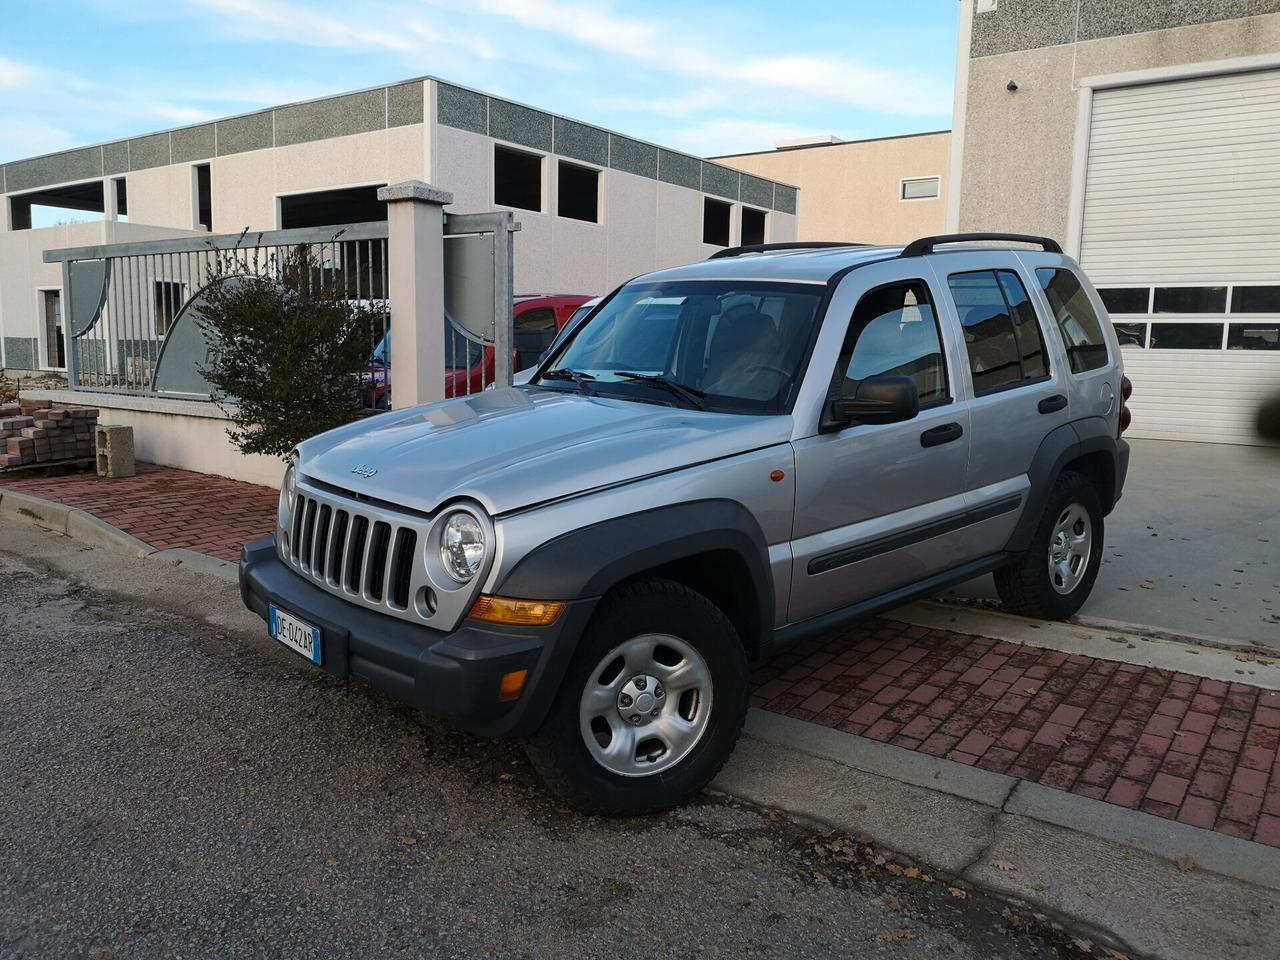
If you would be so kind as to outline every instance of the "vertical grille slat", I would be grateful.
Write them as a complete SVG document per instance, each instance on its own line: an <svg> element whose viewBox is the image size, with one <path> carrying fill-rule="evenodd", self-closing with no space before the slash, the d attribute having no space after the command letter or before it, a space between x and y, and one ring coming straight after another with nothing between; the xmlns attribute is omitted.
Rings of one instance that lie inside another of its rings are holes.
<svg viewBox="0 0 1280 960"><path fill-rule="evenodd" d="M329 534L332 510L328 504L322 504L319 510L312 563L312 570L314 575L321 578L325 575Z"/></svg>
<svg viewBox="0 0 1280 960"><path fill-rule="evenodd" d="M375 521L370 535L369 554L366 564L367 575L366 586L366 594L372 600L379 602L384 598L385 579L391 532L390 525L382 521Z"/></svg>
<svg viewBox="0 0 1280 960"><path fill-rule="evenodd" d="M408 607L410 596L411 581L417 540L417 533L409 528L401 528L397 531L392 562L389 566L388 595L393 606L403 609Z"/></svg>
<svg viewBox="0 0 1280 960"><path fill-rule="evenodd" d="M303 526L300 562L304 568L309 567L312 555L315 522L317 509L317 504L315 500L308 500L305 515L303 519Z"/></svg>
<svg viewBox="0 0 1280 960"><path fill-rule="evenodd" d="M303 517L307 499L299 494L295 499L295 503L290 548L292 557L295 562L299 559L303 524Z"/></svg>
<svg viewBox="0 0 1280 960"><path fill-rule="evenodd" d="M331 545L329 553L327 578L330 583L337 584L341 583L343 569L342 564L347 544L349 516L346 510L338 509L335 513L331 538Z"/></svg>
<svg viewBox="0 0 1280 960"><path fill-rule="evenodd" d="M362 590L364 567L364 559L370 525L368 519L362 516L357 515L353 518L345 585L346 589L354 593L358 593Z"/></svg>

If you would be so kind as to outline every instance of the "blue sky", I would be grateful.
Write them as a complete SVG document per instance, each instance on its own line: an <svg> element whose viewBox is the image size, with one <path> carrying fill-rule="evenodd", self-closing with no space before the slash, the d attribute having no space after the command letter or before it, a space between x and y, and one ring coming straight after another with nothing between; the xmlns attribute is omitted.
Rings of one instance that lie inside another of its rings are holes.
<svg viewBox="0 0 1280 960"><path fill-rule="evenodd" d="M830 133L851 140L949 127L958 9L956 0L778 0L605 2L560 0L46 0L8 4L0 44L0 162L422 75L430 74L703 156L770 148L778 138Z"/></svg>

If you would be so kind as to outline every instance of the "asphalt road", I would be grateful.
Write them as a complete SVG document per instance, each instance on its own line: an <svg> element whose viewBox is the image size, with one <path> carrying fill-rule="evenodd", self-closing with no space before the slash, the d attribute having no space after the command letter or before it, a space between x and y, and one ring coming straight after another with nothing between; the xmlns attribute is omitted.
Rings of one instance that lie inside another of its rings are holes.
<svg viewBox="0 0 1280 960"><path fill-rule="evenodd" d="M348 957L681 957L1036 958L1080 956L1062 935L1045 931L978 892L959 900L924 867L903 876L857 841L723 799L707 798L670 815L629 821L603 821L574 815L546 795L515 745L468 737L359 686L337 683L258 633L243 633L232 587L146 561L120 559L21 524L0 520L0 739L0 956L77 958ZM222 626L188 616L193 603L226 607Z"/></svg>

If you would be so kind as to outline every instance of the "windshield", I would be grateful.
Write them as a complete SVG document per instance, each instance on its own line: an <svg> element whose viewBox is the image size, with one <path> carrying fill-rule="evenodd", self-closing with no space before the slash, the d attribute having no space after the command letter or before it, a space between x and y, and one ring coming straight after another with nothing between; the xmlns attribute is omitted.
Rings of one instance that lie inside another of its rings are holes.
<svg viewBox="0 0 1280 960"><path fill-rule="evenodd" d="M457 330L446 317L444 322L445 334L445 370L464 370L473 367L482 358L484 345L470 339ZM389 367L391 362L391 332L387 332L380 340L370 356L369 365L375 367Z"/></svg>
<svg viewBox="0 0 1280 960"><path fill-rule="evenodd" d="M750 281L707 280L631 284L623 288L577 331L534 383L547 389L578 390L586 380L592 394L701 407L728 412L784 413L791 404L824 289L821 285ZM659 377L693 394L685 397L653 381ZM582 376L576 381L554 372L569 369Z"/></svg>

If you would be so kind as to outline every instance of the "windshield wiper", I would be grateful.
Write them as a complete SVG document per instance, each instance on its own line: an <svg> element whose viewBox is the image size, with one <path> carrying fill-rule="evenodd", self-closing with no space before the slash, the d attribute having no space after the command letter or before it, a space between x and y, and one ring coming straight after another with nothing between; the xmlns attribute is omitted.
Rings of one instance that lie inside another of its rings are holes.
<svg viewBox="0 0 1280 960"><path fill-rule="evenodd" d="M544 372L539 379L554 380L571 380L583 394L591 395L592 391L588 387L588 382L597 380L595 376L589 373L568 368L559 368Z"/></svg>
<svg viewBox="0 0 1280 960"><path fill-rule="evenodd" d="M623 371L615 371L614 375L621 378L645 383L660 387L679 397L700 410L708 409L703 400L707 395L705 391L679 383L664 376Z"/></svg>

